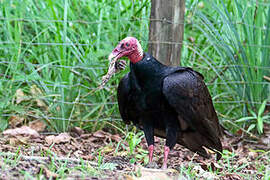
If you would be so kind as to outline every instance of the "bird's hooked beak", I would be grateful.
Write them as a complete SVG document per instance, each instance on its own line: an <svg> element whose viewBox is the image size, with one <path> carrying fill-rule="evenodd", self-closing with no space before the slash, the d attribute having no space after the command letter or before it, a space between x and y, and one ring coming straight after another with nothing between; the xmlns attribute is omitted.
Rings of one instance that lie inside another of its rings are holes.
<svg viewBox="0 0 270 180"><path fill-rule="evenodd" d="M117 70L115 65L117 60L121 57L119 52L116 47L109 56L108 58L109 62L109 68L107 74L102 77L102 82L99 87L98 89L102 89L110 79L111 78L113 74L115 74Z"/></svg>
<svg viewBox="0 0 270 180"><path fill-rule="evenodd" d="M116 62L116 61L124 55L119 46L119 44L112 52L109 56L108 59L111 63L112 60Z"/></svg>

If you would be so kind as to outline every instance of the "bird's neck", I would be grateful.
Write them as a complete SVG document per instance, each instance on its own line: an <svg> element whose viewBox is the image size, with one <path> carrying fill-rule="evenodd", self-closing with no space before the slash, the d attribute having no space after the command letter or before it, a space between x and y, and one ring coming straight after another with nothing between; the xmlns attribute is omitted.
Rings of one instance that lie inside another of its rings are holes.
<svg viewBox="0 0 270 180"><path fill-rule="evenodd" d="M143 50L141 45L137 40L137 47L135 51L133 53L128 56L129 60L134 64L142 60L143 58L143 53L144 55Z"/></svg>
<svg viewBox="0 0 270 180"><path fill-rule="evenodd" d="M163 70L167 67L157 61L156 59L149 54L148 53L144 53L144 55L142 59L136 63L130 63L131 68L130 68L132 72L141 82L146 81L150 81L154 78L163 76Z"/></svg>
<svg viewBox="0 0 270 180"><path fill-rule="evenodd" d="M142 60L143 58L143 54L142 54L137 51L135 52L128 56L128 57L132 64L133 63L134 64Z"/></svg>

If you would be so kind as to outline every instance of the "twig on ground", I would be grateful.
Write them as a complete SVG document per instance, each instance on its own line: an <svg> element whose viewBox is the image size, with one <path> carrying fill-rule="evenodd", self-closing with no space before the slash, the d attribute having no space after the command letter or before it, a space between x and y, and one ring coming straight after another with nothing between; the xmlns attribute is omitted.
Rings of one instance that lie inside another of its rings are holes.
<svg viewBox="0 0 270 180"><path fill-rule="evenodd" d="M20 158L24 160L35 161L41 161L45 162L46 161L50 161L51 157L47 157L33 156L19 155L19 159ZM70 158L64 157L53 157L55 160L60 161L66 161L76 163L81 163L82 161L81 159ZM1 152L0 155L3 156L18 156L18 154L17 153L7 152ZM83 160L83 162L85 162L89 164L94 166L98 166L98 164L94 162L85 160Z"/></svg>

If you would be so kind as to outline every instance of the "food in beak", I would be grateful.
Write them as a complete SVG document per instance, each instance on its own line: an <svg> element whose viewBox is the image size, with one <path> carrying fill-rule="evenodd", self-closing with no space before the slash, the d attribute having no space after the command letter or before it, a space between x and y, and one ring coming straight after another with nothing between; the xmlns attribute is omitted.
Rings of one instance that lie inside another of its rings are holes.
<svg viewBox="0 0 270 180"><path fill-rule="evenodd" d="M109 57L109 62L110 60L109 67L107 74L102 77L102 81L98 89L100 89L104 88L104 87L111 78L116 72L115 64L117 60L117 58L113 58Z"/></svg>
<svg viewBox="0 0 270 180"><path fill-rule="evenodd" d="M117 58L112 58L113 57L109 56L109 62L110 60L109 67L107 74L102 77L102 81L99 87L97 88L100 89L104 88L104 87L114 74L120 71L120 70L124 70L126 66L126 62L124 60L117 62Z"/></svg>

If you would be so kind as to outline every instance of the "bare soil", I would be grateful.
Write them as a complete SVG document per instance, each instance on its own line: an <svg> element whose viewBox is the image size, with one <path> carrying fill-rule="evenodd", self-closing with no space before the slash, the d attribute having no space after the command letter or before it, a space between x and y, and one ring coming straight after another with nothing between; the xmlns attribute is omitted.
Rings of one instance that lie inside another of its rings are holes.
<svg viewBox="0 0 270 180"><path fill-rule="evenodd" d="M93 173L90 175L82 176L82 170L67 172L67 178L72 179L79 179L83 177L83 179L138 179L144 175L158 172L159 178L162 171L148 170L145 168L140 169L140 173L138 174L138 167L145 167L145 158L138 159L134 158L136 154L142 154L139 149L147 149L145 140L143 139L135 150L134 155L129 155L128 150L124 147L129 147L127 142L118 134L113 135L107 132L101 130L94 133L84 133L76 131L68 134L64 134L64 138L56 142L51 142L56 139L57 135L45 134L41 134L37 137L27 136L18 136L0 135L0 173L0 179L22 179L22 170L34 176L38 174L42 174L47 178L56 178L59 176L50 169L52 162L56 167L61 166L61 162L65 162L67 169L77 167L82 161L79 159L83 159L88 165L93 167ZM246 179L246 177L256 178L260 179L264 176L265 170L269 165L269 146L260 140L252 141L240 136L225 136L223 139L223 146L226 151L222 159L218 162L213 159L205 159L191 152L187 149L179 145L176 146L169 156L168 169L174 169L174 171L166 171L166 178L175 179L179 174L186 178L191 175L184 172L180 172L183 167L192 174L196 177L204 179L204 176L213 175L213 179ZM163 158L163 150L164 140L156 138L155 154L154 160L160 168L161 167ZM100 164L111 163L116 166L112 169L99 169ZM13 160L16 159L16 166L6 162L10 158L9 155L13 155ZM137 160L132 163L133 158Z"/></svg>

